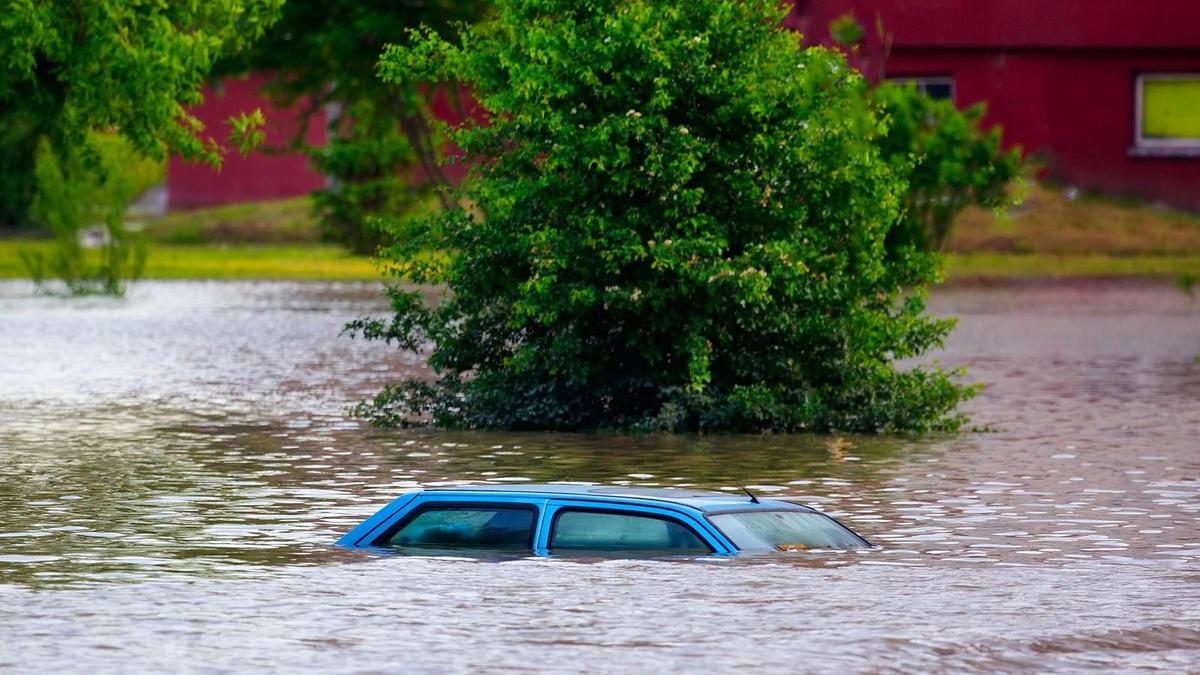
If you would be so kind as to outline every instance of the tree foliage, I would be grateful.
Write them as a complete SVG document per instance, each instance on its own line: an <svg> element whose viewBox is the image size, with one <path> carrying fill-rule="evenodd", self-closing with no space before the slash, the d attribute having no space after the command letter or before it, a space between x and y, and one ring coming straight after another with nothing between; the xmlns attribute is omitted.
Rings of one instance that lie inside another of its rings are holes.
<svg viewBox="0 0 1200 675"><path fill-rule="evenodd" d="M1020 148L1003 149L999 127L984 129L980 125L986 108L981 103L960 111L951 100L936 100L919 92L912 84L882 82L873 90L872 97L880 115L887 117L887 129L878 142L884 158L908 183L903 217L888 235L888 248L894 252L905 246L915 246L924 250L942 250L950 235L955 217L971 203L997 210L1020 200L1021 194L1010 195L1009 190L1015 180L1019 181L1022 168Z"/></svg>
<svg viewBox="0 0 1200 675"><path fill-rule="evenodd" d="M801 48L798 36L779 27L781 12L774 0L500 0L495 19L467 30L456 45L427 30L386 51L380 68L386 80L402 86L435 81L467 84L489 115L484 124L468 122L449 131L452 139L476 164L462 191L472 207L396 224L384 259L399 278L445 284L445 296L432 303L416 291L392 288L394 318L356 321L350 329L410 350L428 349L435 382L409 381L387 389L361 409L379 423L522 429L758 430L914 430L957 426L956 403L974 392L934 366L897 370L893 360L921 355L944 338L952 322L924 317L921 286L902 294L901 286L936 276L938 257L911 249L889 259L883 240L901 212L905 186L875 146L886 129L869 104L867 84L835 51Z"/></svg>
<svg viewBox="0 0 1200 675"><path fill-rule="evenodd" d="M836 44L848 47L852 47L860 43L865 35L865 31L863 27L855 18L852 13L840 15L831 21L828 27L831 40Z"/></svg>
<svg viewBox="0 0 1200 675"><path fill-rule="evenodd" d="M157 160L176 152L190 159L219 163L219 147L185 107L200 102L200 87L218 56L242 47L271 21L283 0L206 0L202 2L173 2L114 0L5 0L0 17L0 156L7 160L0 169L0 221L11 224L24 218L33 199L35 155L40 138L46 138L56 156L81 155L84 169L96 169L98 152L89 142L89 132L114 130L124 136L139 153Z"/></svg>
<svg viewBox="0 0 1200 675"><path fill-rule="evenodd" d="M256 70L272 74L267 91L283 106L303 105L304 121L292 145L307 150L316 168L334 179L334 186L315 194L325 236L361 252L374 252L381 235L368 224L373 217L405 213L428 192L410 175L415 164L434 186L446 183L435 160L437 143L422 113L428 108L428 89L415 82L403 88L381 82L375 70L384 44L402 39L408 30L423 25L449 35L459 23L477 20L486 10L488 3L478 0L288 0L278 23L248 52L225 61L220 72L232 73ZM312 116L333 104L339 111L330 124L330 143L315 148L305 144L303 134Z"/></svg>
<svg viewBox="0 0 1200 675"><path fill-rule="evenodd" d="M888 249L894 256L907 246L935 252L943 249L950 236L955 217L971 203L996 210L1023 200L1022 153L1020 148L1003 148L1000 127L982 128L986 108L982 102L960 111L952 100L932 98L919 91L913 83L890 81L884 78L893 36L884 30L881 16L876 13L875 28L882 52L877 85L870 95L878 114L886 118L886 132L877 140L884 158L908 183L904 214L887 236ZM830 40L853 57L858 55L865 31L851 12L835 18L829 25Z"/></svg>

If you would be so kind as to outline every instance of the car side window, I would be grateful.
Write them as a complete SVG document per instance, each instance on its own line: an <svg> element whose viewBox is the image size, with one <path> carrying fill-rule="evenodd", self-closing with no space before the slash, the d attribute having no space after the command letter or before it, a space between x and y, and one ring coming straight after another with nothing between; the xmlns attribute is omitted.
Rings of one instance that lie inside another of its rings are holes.
<svg viewBox="0 0 1200 675"><path fill-rule="evenodd" d="M536 510L530 507L471 505L467 506L429 506L422 509L398 529L386 543L391 546L404 547L502 549L532 549L534 524L537 516Z"/></svg>
<svg viewBox="0 0 1200 675"><path fill-rule="evenodd" d="M685 553L709 553L713 550L689 527L671 518L627 513L573 509L563 509L558 512L554 520L550 541L550 550L635 551Z"/></svg>

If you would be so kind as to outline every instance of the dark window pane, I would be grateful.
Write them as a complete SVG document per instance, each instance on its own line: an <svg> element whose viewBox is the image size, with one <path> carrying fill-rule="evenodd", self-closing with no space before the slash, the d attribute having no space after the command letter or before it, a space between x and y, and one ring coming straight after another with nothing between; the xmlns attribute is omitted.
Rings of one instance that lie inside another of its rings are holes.
<svg viewBox="0 0 1200 675"><path fill-rule="evenodd" d="M951 99L953 94L952 85L948 82L927 82L920 85L920 89L929 97L935 99Z"/></svg>
<svg viewBox="0 0 1200 675"><path fill-rule="evenodd" d="M708 553L712 550L693 532L683 524L663 518L610 513L572 510L563 512L556 518L550 544L551 549L560 550L629 551L660 551L698 553Z"/></svg>
<svg viewBox="0 0 1200 675"><path fill-rule="evenodd" d="M813 549L843 549L865 547L863 540L832 519L822 514L802 511L748 511L710 516L711 521L736 543L740 548L754 550L777 549L783 551Z"/></svg>
<svg viewBox="0 0 1200 675"><path fill-rule="evenodd" d="M531 549L535 513L533 509L496 507L438 507L422 511L392 536L388 543L393 546L406 547L516 549Z"/></svg>
<svg viewBox="0 0 1200 675"><path fill-rule="evenodd" d="M953 77L937 76L929 77L901 77L889 78L890 81L899 85L915 87L917 91L931 98L941 100L953 100L954 90L954 82Z"/></svg>

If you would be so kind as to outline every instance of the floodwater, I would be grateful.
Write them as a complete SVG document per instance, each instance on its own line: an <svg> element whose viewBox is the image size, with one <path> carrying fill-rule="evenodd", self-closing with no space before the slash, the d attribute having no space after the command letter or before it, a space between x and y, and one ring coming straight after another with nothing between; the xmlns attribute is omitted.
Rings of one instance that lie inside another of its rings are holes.
<svg viewBox="0 0 1200 675"><path fill-rule="evenodd" d="M960 316L960 326L938 357L986 387L966 409L985 432L936 437L641 437L372 431L346 415L347 406L403 372L421 372L419 359L337 335L344 320L385 308L373 285L283 283L142 283L125 300L36 298L25 283L5 282L0 294L0 670L85 672L294 670L440 672L517 668L557 671L1070 671L1087 669L1197 671L1200 663L1200 367L1200 303L1165 283L1084 282L955 287L934 292L933 311ZM330 547L338 536L406 487L479 482L576 481L734 489L739 481L760 492L795 497L835 514L882 546L874 552L797 554L751 559L661 560L524 559L508 561L376 556Z"/></svg>

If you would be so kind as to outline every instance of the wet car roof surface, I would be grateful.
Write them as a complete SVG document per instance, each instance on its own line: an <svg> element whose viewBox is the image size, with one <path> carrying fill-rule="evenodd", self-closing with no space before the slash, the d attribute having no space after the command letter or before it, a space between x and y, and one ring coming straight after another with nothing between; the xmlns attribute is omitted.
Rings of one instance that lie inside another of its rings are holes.
<svg viewBox="0 0 1200 675"><path fill-rule="evenodd" d="M784 501L767 499L759 495L760 504L752 502L746 494L739 492L726 493L678 488L633 487L571 484L523 484L519 485L469 485L426 488L422 491L435 492L476 493L497 492L562 497L625 498L668 502L706 511L733 509L790 508L809 510L804 506Z"/></svg>

